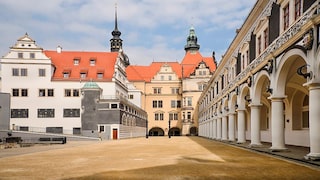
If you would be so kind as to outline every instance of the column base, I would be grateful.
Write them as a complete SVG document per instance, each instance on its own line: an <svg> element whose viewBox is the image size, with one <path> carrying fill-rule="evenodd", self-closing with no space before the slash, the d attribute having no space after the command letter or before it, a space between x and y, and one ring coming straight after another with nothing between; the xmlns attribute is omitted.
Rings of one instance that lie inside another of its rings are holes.
<svg viewBox="0 0 320 180"><path fill-rule="evenodd" d="M310 153L305 156L303 157L307 160L312 160L317 161L315 160L320 160L320 153Z"/></svg>
<svg viewBox="0 0 320 180"><path fill-rule="evenodd" d="M247 147L254 148L259 148L263 146L262 144L251 144Z"/></svg>
<svg viewBox="0 0 320 180"><path fill-rule="evenodd" d="M271 152L278 152L289 151L287 148L283 147L271 147L269 148Z"/></svg>
<svg viewBox="0 0 320 180"><path fill-rule="evenodd" d="M243 144L247 142L245 141L238 141L235 143L239 144Z"/></svg>

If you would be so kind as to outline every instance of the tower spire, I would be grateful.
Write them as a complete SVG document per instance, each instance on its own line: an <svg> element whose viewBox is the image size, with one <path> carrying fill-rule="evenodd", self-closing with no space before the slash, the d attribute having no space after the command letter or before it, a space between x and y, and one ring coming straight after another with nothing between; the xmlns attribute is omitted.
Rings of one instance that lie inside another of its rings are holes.
<svg viewBox="0 0 320 180"><path fill-rule="evenodd" d="M113 38L111 40L110 38L111 52L119 52L120 49L122 49L122 39L120 38L121 34L122 33L118 30L117 13L117 4L115 4L115 25L114 29L111 34L112 34Z"/></svg>
<svg viewBox="0 0 320 180"><path fill-rule="evenodd" d="M187 44L185 45L185 49L186 53L189 52L195 52L199 50L200 49L200 45L198 44L197 43L197 38L194 27L192 25L189 31L189 34L187 38Z"/></svg>

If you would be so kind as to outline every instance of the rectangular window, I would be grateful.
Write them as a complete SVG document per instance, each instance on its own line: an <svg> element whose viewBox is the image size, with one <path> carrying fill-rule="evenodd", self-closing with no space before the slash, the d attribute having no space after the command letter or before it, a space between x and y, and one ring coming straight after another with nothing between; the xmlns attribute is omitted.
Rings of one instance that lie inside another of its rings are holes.
<svg viewBox="0 0 320 180"><path fill-rule="evenodd" d="M20 68L21 76L27 76L27 69L23 68L21 70Z"/></svg>
<svg viewBox="0 0 320 180"><path fill-rule="evenodd" d="M39 77L45 77L46 75L46 69L39 69Z"/></svg>
<svg viewBox="0 0 320 180"><path fill-rule="evenodd" d="M12 71L12 76L19 76L19 69L17 68L13 68Z"/></svg>
<svg viewBox="0 0 320 180"><path fill-rule="evenodd" d="M80 78L84 79L85 78L87 77L87 73L83 72L81 73L80 74Z"/></svg>
<svg viewBox="0 0 320 180"><path fill-rule="evenodd" d="M75 97L79 97L79 89L73 89L73 96Z"/></svg>
<svg viewBox="0 0 320 180"><path fill-rule="evenodd" d="M28 89L21 89L21 96L25 96L24 97L28 96Z"/></svg>
<svg viewBox="0 0 320 180"><path fill-rule="evenodd" d="M23 58L23 53L18 53L18 58Z"/></svg>
<svg viewBox="0 0 320 180"><path fill-rule="evenodd" d="M65 97L70 97L71 95L71 89L65 89Z"/></svg>
<svg viewBox="0 0 320 180"><path fill-rule="evenodd" d="M171 100L171 108L181 108L181 101L179 100Z"/></svg>
<svg viewBox="0 0 320 180"><path fill-rule="evenodd" d="M11 109L11 118L28 118L28 109Z"/></svg>
<svg viewBox="0 0 320 180"><path fill-rule="evenodd" d="M155 94L161 94L161 88L153 88L154 95Z"/></svg>
<svg viewBox="0 0 320 180"><path fill-rule="evenodd" d="M104 133L105 131L105 126L101 125L99 125L99 131L100 133Z"/></svg>
<svg viewBox="0 0 320 180"><path fill-rule="evenodd" d="M96 63L95 59L91 59L90 62L90 66L95 66L95 62Z"/></svg>
<svg viewBox="0 0 320 180"><path fill-rule="evenodd" d="M45 94L46 90L44 89L39 89L39 96L42 97L46 96L46 92Z"/></svg>
<svg viewBox="0 0 320 180"><path fill-rule="evenodd" d="M267 27L264 31L264 48L265 50L268 46L269 44L269 40L268 37L269 39L268 35L269 31L268 33L268 29Z"/></svg>
<svg viewBox="0 0 320 180"><path fill-rule="evenodd" d="M102 79L103 77L103 73L97 73L97 77L98 79Z"/></svg>
<svg viewBox="0 0 320 180"><path fill-rule="evenodd" d="M55 114L55 110L53 109L38 109L38 118L54 118Z"/></svg>
<svg viewBox="0 0 320 180"><path fill-rule="evenodd" d="M63 117L80 117L80 109L64 109L63 112Z"/></svg>
<svg viewBox="0 0 320 180"><path fill-rule="evenodd" d="M309 111L303 111L302 114L302 128L309 128Z"/></svg>
<svg viewBox="0 0 320 180"><path fill-rule="evenodd" d="M111 104L111 109L117 109L118 108L118 104Z"/></svg>
<svg viewBox="0 0 320 180"><path fill-rule="evenodd" d="M192 97L187 97L187 106L192 106Z"/></svg>
<svg viewBox="0 0 320 180"><path fill-rule="evenodd" d="M162 108L163 106L162 100L159 100L158 103L158 108Z"/></svg>
<svg viewBox="0 0 320 180"><path fill-rule="evenodd" d="M176 113L170 113L169 116L169 120L178 120L178 114Z"/></svg>
<svg viewBox="0 0 320 180"><path fill-rule="evenodd" d="M19 91L21 90L17 89L12 89L12 96L16 96L15 97L19 96Z"/></svg>
<svg viewBox="0 0 320 180"><path fill-rule="evenodd" d="M48 92L47 93L49 97L53 97L54 95L54 89L49 89L47 90Z"/></svg>
<svg viewBox="0 0 320 180"><path fill-rule="evenodd" d="M153 108L157 108L158 106L157 105L157 101L153 101Z"/></svg>
<svg viewBox="0 0 320 180"><path fill-rule="evenodd" d="M35 53L30 53L30 59L35 59Z"/></svg>
<svg viewBox="0 0 320 180"><path fill-rule="evenodd" d="M187 112L187 119L191 119L191 112Z"/></svg>
<svg viewBox="0 0 320 180"><path fill-rule="evenodd" d="M283 8L283 30L286 30L289 26L289 4L287 5Z"/></svg>
<svg viewBox="0 0 320 180"><path fill-rule="evenodd" d="M171 88L171 94L179 94L179 88Z"/></svg>
<svg viewBox="0 0 320 180"><path fill-rule="evenodd" d="M70 73L68 72L63 72L63 78L69 78L70 77Z"/></svg>
<svg viewBox="0 0 320 180"><path fill-rule="evenodd" d="M134 99L134 95L133 94L129 94L129 99Z"/></svg>
<svg viewBox="0 0 320 180"><path fill-rule="evenodd" d="M258 54L260 54L262 50L261 45L261 36L259 36L257 40L257 42Z"/></svg>
<svg viewBox="0 0 320 180"><path fill-rule="evenodd" d="M74 61L74 65L79 65L80 59L74 59L73 63Z"/></svg>
<svg viewBox="0 0 320 180"><path fill-rule="evenodd" d="M300 17L301 13L301 0L295 0L295 20L296 20Z"/></svg>

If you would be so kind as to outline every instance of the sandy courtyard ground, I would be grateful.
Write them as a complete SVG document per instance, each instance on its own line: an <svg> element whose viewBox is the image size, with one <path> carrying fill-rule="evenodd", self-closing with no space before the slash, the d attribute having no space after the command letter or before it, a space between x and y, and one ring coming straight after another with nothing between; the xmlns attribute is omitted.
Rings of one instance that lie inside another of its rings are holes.
<svg viewBox="0 0 320 180"><path fill-rule="evenodd" d="M141 138L111 141L93 142L69 142L65 145L56 145L36 148L36 147L0 150L0 167L0 179L112 179L164 179L168 180L193 179L320 179L320 169L313 168L242 149L217 142L198 137L173 137L169 139L168 137L150 137L149 139Z"/></svg>

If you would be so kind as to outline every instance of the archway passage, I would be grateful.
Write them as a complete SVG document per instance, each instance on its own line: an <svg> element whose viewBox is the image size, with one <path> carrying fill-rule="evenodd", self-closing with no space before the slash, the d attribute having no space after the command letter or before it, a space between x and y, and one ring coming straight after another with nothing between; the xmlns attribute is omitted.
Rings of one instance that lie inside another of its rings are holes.
<svg viewBox="0 0 320 180"><path fill-rule="evenodd" d="M181 135L180 130L179 128L175 127L173 129L172 127L169 131L169 134L172 136L180 136Z"/></svg>
<svg viewBox="0 0 320 180"><path fill-rule="evenodd" d="M191 133L188 133L192 136L197 136L198 135L198 131L197 127L191 127L189 131Z"/></svg>
<svg viewBox="0 0 320 180"><path fill-rule="evenodd" d="M156 127L149 130L149 136L164 136L164 130L162 128Z"/></svg>

